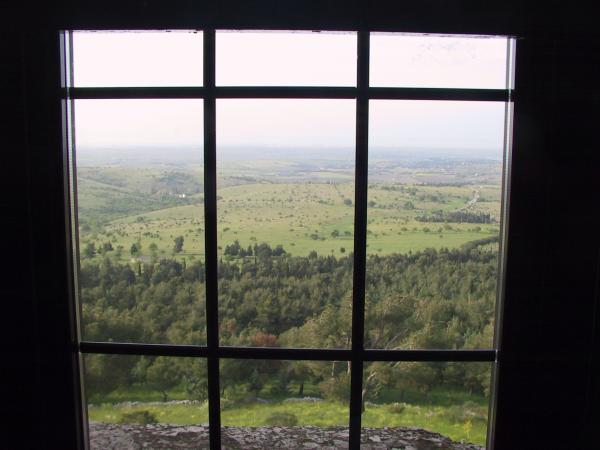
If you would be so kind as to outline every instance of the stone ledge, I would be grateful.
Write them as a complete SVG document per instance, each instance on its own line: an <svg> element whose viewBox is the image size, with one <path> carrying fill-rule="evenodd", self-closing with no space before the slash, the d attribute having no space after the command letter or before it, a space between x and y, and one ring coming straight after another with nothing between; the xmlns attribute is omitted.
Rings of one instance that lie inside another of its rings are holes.
<svg viewBox="0 0 600 450"><path fill-rule="evenodd" d="M179 449L209 449L208 426L185 426L161 424L144 425L130 424L108 424L91 422L89 427L91 450L128 450L149 449L156 450ZM348 430L343 427L333 427L323 428L311 426L295 427L222 427L222 446L223 450L294 449L310 449L335 450L347 448ZM432 450L436 449L457 450L484 450L479 446L454 442L439 434L420 429L404 428L365 428L363 431L361 448L369 450Z"/></svg>

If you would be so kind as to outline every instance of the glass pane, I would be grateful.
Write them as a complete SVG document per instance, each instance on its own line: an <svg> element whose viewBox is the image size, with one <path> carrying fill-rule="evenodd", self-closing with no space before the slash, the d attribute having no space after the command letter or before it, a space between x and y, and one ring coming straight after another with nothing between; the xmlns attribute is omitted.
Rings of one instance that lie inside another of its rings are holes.
<svg viewBox="0 0 600 450"><path fill-rule="evenodd" d="M165 343L202 344L206 342L205 329L203 174L203 102L198 100L76 100L75 105L75 122L80 260L81 270L82 336L84 340Z"/></svg>
<svg viewBox="0 0 600 450"><path fill-rule="evenodd" d="M351 100L217 100L218 223L220 334L222 345L350 348L353 231L355 103Z"/></svg>
<svg viewBox="0 0 600 450"><path fill-rule="evenodd" d="M492 363L414 362L377 362L365 365L363 381L363 404L361 448L366 449L393 448L455 448L484 449L486 444ZM474 444L467 448L466 443Z"/></svg>
<svg viewBox="0 0 600 450"><path fill-rule="evenodd" d="M240 85L245 86L356 86L356 33L292 32L232 32L222 31L216 33L216 84L222 86Z"/></svg>
<svg viewBox="0 0 600 450"><path fill-rule="evenodd" d="M504 115L505 104L501 103L414 101L371 101L370 106L370 139L367 243L367 266L365 345L370 348L431 348L450 349L492 348L499 246L503 157Z"/></svg>
<svg viewBox="0 0 600 450"><path fill-rule="evenodd" d="M79 31L73 33L73 51L74 83L75 87L186 86L201 86L203 81L203 36L201 32L132 31Z"/></svg>
<svg viewBox="0 0 600 450"><path fill-rule="evenodd" d="M384 34L372 33L370 40L370 86L451 88L470 88L503 89L507 88L507 77L506 72L508 39L504 37L480 37L395 34Z"/></svg>
<svg viewBox="0 0 600 450"><path fill-rule="evenodd" d="M94 450L136 448L180 448L209 449L208 423L207 380L206 360L199 358L158 357L110 355L84 355L84 382L88 413L90 448Z"/></svg>
<svg viewBox="0 0 600 450"><path fill-rule="evenodd" d="M348 431L350 388L349 363L345 361L296 361L223 359L221 363L221 405L222 441L224 447L230 449L245 449L348 448Z"/></svg>

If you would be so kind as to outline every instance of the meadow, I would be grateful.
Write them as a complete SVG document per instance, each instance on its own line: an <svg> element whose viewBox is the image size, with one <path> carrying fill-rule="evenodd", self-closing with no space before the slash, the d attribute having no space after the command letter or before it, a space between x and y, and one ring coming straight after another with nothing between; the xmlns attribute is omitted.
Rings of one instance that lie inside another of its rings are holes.
<svg viewBox="0 0 600 450"><path fill-rule="evenodd" d="M432 430L449 437L453 440L485 445L487 429L487 400L483 395L469 394L459 390L435 389L425 395L415 390L404 394L405 402L398 402L399 393L392 390L382 392L379 403L368 402L362 418L362 425L369 428L392 427L408 427ZM238 386L238 392L221 401L221 421L223 426L315 426L319 427L348 426L349 407L347 402L320 399L317 386L306 385L303 398L290 395L270 394L267 388L259 398L243 398L243 386ZM208 402L186 402L187 397L185 391L178 389L169 392L170 401L162 403L160 393L134 387L129 389L119 390L104 398L95 398L88 406L89 419L96 422L119 423L131 421L131 417L150 417L158 423L189 425L208 424Z"/></svg>
<svg viewBox="0 0 600 450"><path fill-rule="evenodd" d="M353 250L354 202L353 183L268 183L262 182L223 187L218 190L218 245L222 257L226 246L238 241L243 248L265 242L274 247L281 245L293 256L305 256L314 251L321 255L340 256ZM457 248L467 242L498 234L498 223L425 223L414 218L432 211L458 211L474 197L473 187L437 186L416 186L408 193L389 190L389 185L371 185L369 192L367 253L382 255L420 251L426 248ZM80 235L82 248L92 241L97 249L105 242L110 242L114 249L121 247L118 258L125 262L133 257L172 257L204 260L204 204L199 200L201 193L186 197L189 204L168 207L108 220L100 229ZM475 203L469 210L483 213L499 210L499 201L488 199ZM180 235L184 238L183 250L174 255L174 239ZM138 254L132 255L130 250L134 243L141 249ZM492 190L489 185L480 189Z"/></svg>

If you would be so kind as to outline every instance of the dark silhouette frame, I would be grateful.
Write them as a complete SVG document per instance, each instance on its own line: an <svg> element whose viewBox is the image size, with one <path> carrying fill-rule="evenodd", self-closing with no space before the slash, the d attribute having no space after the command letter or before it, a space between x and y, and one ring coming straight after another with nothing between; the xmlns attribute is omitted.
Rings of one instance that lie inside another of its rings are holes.
<svg viewBox="0 0 600 450"><path fill-rule="evenodd" d="M513 97L511 85L514 51L513 39L507 39L507 89L406 88L369 87L369 31L357 32L357 87L215 87L215 29L204 29L203 54L204 81L202 87L71 87L69 81L72 75L72 33L62 33L64 77L63 82L65 124L72 124L71 113L76 99L152 99L195 98L204 100L204 183L207 346L104 342L91 342L78 339L77 349L82 353L177 356L206 358L208 365L209 424L211 448L218 449L221 441L219 371L219 358L298 360L328 360L351 361L349 445L352 450L360 448L363 363L373 361L484 362L497 363L500 355L494 342L494 349L452 350L377 350L364 348L366 242L367 238L368 144L369 101L373 99L483 101L505 102L505 128L509 128ZM220 98L277 98L352 99L356 101L356 129L354 227L354 254L351 349L318 349L235 347L219 345L218 314L217 245L216 100ZM510 147L510 129L505 129L500 250L495 326L499 330L503 278L503 254L506 222L505 205L508 189L508 154ZM77 230L77 201L75 156L65 169L67 175L65 204L73 205L68 222ZM491 390L488 420L488 441L492 442L495 388ZM78 240L76 234L72 234L71 267L78 267ZM78 308L76 278L72 292L72 308L77 314ZM69 136L75 135L72 129L66 133L65 151L75 151ZM84 418L85 405L82 405L82 422Z"/></svg>
<svg viewBox="0 0 600 450"><path fill-rule="evenodd" d="M517 36L516 75L509 222L507 229L503 316L499 342L502 363L498 365L494 449L589 449L597 447L597 425L600 421L600 234L586 230L600 230L600 217L594 212L600 187L597 125L600 121L598 86L600 45L595 14L586 3L540 3L511 0L481 2L477 0L424 0L417 2L393 0L203 0L107 0L96 2L58 0L37 5L27 2L2 4L0 17L5 20L0 46L2 50L3 106L3 162L2 224L8 229L3 245L10 259L0 291L3 301L4 352L0 367L6 389L0 411L6 430L2 444L8 448L63 449L84 448L83 427L74 312L68 299L72 275L65 249L70 241L64 192L63 115L59 31L74 29L254 29L343 30L506 35Z"/></svg>

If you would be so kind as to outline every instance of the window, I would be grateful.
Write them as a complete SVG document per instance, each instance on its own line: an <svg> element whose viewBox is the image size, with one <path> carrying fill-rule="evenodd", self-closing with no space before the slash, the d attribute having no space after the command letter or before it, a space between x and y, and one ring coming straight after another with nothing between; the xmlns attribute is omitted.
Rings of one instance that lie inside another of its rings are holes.
<svg viewBox="0 0 600 450"><path fill-rule="evenodd" d="M338 448L401 442L401 426L417 427L483 446L489 438L496 362L495 328L499 311L507 160L509 154L513 43L510 38L357 33L238 32L206 30L162 32L72 32L64 35L70 69L68 104L72 218L82 359L91 447L104 448L115 428L107 423L127 424L145 442L179 435L179 443L200 446L296 446L295 425L318 427L310 433Z"/></svg>

